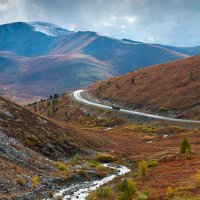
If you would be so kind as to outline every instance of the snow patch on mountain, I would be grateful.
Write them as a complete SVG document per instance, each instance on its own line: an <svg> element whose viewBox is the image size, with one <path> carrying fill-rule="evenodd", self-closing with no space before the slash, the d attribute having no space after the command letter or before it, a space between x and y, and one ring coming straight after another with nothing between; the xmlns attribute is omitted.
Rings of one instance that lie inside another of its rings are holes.
<svg viewBox="0 0 200 200"><path fill-rule="evenodd" d="M43 33L49 36L55 37L63 35L68 35L73 32L70 32L72 31L67 30L55 25L50 23L40 22L30 22L29 24L33 27L35 31Z"/></svg>

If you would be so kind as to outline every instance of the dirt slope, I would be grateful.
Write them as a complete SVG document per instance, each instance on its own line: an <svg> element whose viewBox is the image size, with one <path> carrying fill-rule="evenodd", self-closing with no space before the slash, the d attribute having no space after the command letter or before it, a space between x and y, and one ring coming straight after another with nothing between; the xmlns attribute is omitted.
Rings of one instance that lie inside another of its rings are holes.
<svg viewBox="0 0 200 200"><path fill-rule="evenodd" d="M92 150L101 145L101 142L96 143L96 136L90 135L86 132L75 127L77 126L72 127L65 123L60 122L56 122L45 117L32 112L4 98L0 97L0 199L41 199L44 197L48 198L48 193L57 190L67 184L69 185L76 182L84 181L87 177L82 177L76 174L78 173L77 166L72 164L72 160L78 155L83 157L88 155L92 156Z"/></svg>
<svg viewBox="0 0 200 200"><path fill-rule="evenodd" d="M63 129L52 122L25 109L7 100L0 97L0 128L8 137L12 137L18 139L21 143L38 152L50 158L61 158L65 156L68 157L82 151L80 147L78 147L78 138L75 142L75 136L79 138L77 132L73 128L66 126ZM83 144L85 144L83 140Z"/></svg>
<svg viewBox="0 0 200 200"><path fill-rule="evenodd" d="M92 96L102 100L107 100L111 102L115 102L124 106L136 109L142 109L148 111L148 110L156 112L178 114L186 116L185 111L195 110L195 117L190 114L190 117L199 118L199 114L198 108L200 105L200 55L192 57L168 63L164 64L147 67L143 69L136 70L125 75L117 77L112 78L108 80L98 82L92 85L88 88L87 93Z"/></svg>

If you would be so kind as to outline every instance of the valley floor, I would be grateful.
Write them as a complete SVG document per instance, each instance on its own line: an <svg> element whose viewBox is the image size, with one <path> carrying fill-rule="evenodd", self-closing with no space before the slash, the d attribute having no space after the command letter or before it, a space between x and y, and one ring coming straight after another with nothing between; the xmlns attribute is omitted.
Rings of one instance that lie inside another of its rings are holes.
<svg viewBox="0 0 200 200"><path fill-rule="evenodd" d="M98 151L110 154L118 157L122 161L120 161L131 169L131 172L124 177L133 179L136 182L137 192L135 199L139 198L137 196L147 190L149 194L149 199L168 199L172 198L189 199L200 198L200 174L198 170L200 169L200 131L197 127L185 129L179 125L175 125L157 122L141 123L128 122L125 118L118 118L116 114L111 111L103 111L97 108L91 108L73 101L71 98L66 95L59 98L58 103L58 110L49 115L56 123L62 126L67 123L77 127L84 132L85 137L92 137L93 148ZM180 146L181 142L184 137L187 137L191 145L192 149L191 153L187 156L180 153ZM154 163L149 168L147 176L141 176L137 166L143 159L148 163ZM114 192L116 196L119 180L120 179L116 179L108 184L108 187L115 188ZM44 108L40 108L40 113L44 115L50 114L44 104ZM33 110L33 106L29 108Z"/></svg>
<svg viewBox="0 0 200 200"><path fill-rule="evenodd" d="M0 99L0 139L0 164L0 199L38 199L47 198L62 199L61 196L53 196L59 191L74 184L86 181L98 180L116 172L111 169L104 167L101 162L111 161L118 165L123 165L128 167L132 171L122 176L120 176L105 184L112 192L111 196L106 199L118 199L119 195L119 184L124 179L132 180L136 184L132 199L200 199L200 193L200 129L195 127L190 127L186 128L179 125L157 122L159 121L143 122L137 122L130 121L125 117L117 115L117 112L107 111L81 104L74 101L68 94L63 96L52 98L23 108L4 99ZM180 153L180 144L186 136L191 146L191 151L184 154ZM98 192L94 192L89 195L88 200L99 199ZM140 166L142 160L146 167L146 172L142 175ZM72 190L64 195L73 195ZM97 151L101 154L96 155Z"/></svg>

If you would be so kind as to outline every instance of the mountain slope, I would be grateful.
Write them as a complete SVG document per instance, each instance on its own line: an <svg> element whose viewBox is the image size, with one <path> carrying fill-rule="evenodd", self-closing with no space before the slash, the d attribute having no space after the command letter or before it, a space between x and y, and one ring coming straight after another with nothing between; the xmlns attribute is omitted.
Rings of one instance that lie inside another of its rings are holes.
<svg viewBox="0 0 200 200"><path fill-rule="evenodd" d="M200 46L188 47L178 47L170 46L155 44L158 46L164 47L164 48L178 52L182 54L185 54L190 56L199 54L200 52Z"/></svg>
<svg viewBox="0 0 200 200"><path fill-rule="evenodd" d="M134 109L140 109L152 112L156 112L168 114L173 114L178 115L184 114L192 109L197 111L200 105L200 55L164 64L152 66L137 70L131 73L121 76L113 78L91 85L87 91L91 95L96 97L102 100L108 100L122 105ZM199 118L198 114L197 112L195 118Z"/></svg>
<svg viewBox="0 0 200 200"><path fill-rule="evenodd" d="M0 51L10 51L16 54L24 56L37 56L43 54L45 54L48 50L50 45L53 40L53 37L49 37L45 34L40 32L34 31L34 28L28 24L19 22L19 23L8 24L2 25L0 27L0 39L1 37L0 44Z"/></svg>
<svg viewBox="0 0 200 200"><path fill-rule="evenodd" d="M83 49L83 53L94 56L96 58L104 61L111 64L118 73L119 74L127 73L128 72L139 67L140 68L146 66L152 65L153 64L157 64L169 61L183 58L188 56L170 50L149 44L142 43L138 43L124 42L125 41L104 37L98 37L97 39Z"/></svg>
<svg viewBox="0 0 200 200"><path fill-rule="evenodd" d="M35 22L30 23L16 22L16 23L0 25L0 51L10 51L18 55L25 56L38 56L42 55L47 54L50 48L52 43L55 39L55 38L60 36L63 35L69 35L71 32L67 30L61 28L49 23Z"/></svg>
<svg viewBox="0 0 200 200"><path fill-rule="evenodd" d="M72 32L61 28L53 24L41 22L34 22L28 23L18 22L10 24L0 25L0 58L0 85L1 87L0 94L19 102L26 102L36 98L37 99L48 96L52 93L61 93L79 88L84 88L93 82L114 76L123 74L138 68L184 58L189 55L180 53L162 46L137 42L126 39L120 40L100 35L94 32L86 31Z"/></svg>
<svg viewBox="0 0 200 200"><path fill-rule="evenodd" d="M115 70L118 74L122 74L130 71L136 68L140 67L149 66L147 65L157 64L173 60L181 59L182 58L187 57L187 55L176 52L165 48L150 44L131 42L123 40L119 40L100 35L96 33L87 31L89 32L78 32L67 37L63 36L58 38L53 44L51 49L50 54L57 54L76 53L80 53L84 55L88 55L93 57L98 60L107 64L110 64L110 67Z"/></svg>
<svg viewBox="0 0 200 200"><path fill-rule="evenodd" d="M76 54L60 55L42 56L33 58L8 56L8 54L2 54L0 57L0 69L2 68L0 75L0 85L4 88L2 93L0 89L0 94L5 96L15 101L24 102L33 101L33 97L37 97L39 99L50 94L59 93L76 89L76 88L85 87L93 82L97 80L105 79L111 77L115 72L108 68L105 64L98 61L91 57ZM7 66L5 69L5 64Z"/></svg>
<svg viewBox="0 0 200 200"><path fill-rule="evenodd" d="M98 142L96 140L97 136L91 135L75 126L49 119L36 113L30 111L4 98L0 97L0 186L0 199L48 199L52 193L75 184L94 179L94 178L98 176L98 171L94 168L89 168L83 176L79 172L84 165L78 161L83 160L85 164L90 160L84 160L85 156L89 159L94 159L94 149L97 149L102 143L101 137Z"/></svg>
<svg viewBox="0 0 200 200"><path fill-rule="evenodd" d="M80 145L81 144L80 139L74 139L76 138L80 138L79 133L73 127L66 126L66 128L62 128L57 125L49 120L33 113L26 109L5 99L5 98L0 97L0 130L8 137L14 138L21 142L24 145L39 153L40 153L50 158L57 159L65 157L69 157L72 156L78 152L82 152ZM86 140L82 139L82 145L87 144Z"/></svg>
<svg viewBox="0 0 200 200"><path fill-rule="evenodd" d="M53 36L56 37L64 35L68 35L72 33L71 31L67 30L53 24L44 22L29 22L31 23L26 23L30 25L34 28L34 31L43 33L49 36Z"/></svg>

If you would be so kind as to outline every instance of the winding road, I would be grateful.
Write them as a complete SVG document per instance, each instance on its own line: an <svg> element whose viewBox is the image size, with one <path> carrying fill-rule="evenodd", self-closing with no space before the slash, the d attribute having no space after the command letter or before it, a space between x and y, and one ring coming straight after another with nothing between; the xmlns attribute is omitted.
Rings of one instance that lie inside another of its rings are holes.
<svg viewBox="0 0 200 200"><path fill-rule="evenodd" d="M181 119L173 118L162 116L150 114L140 112L131 110L121 109L116 112L119 112L129 114L141 116L147 117L149 118L161 120L168 121L183 123L187 123L200 124L200 121L196 120ZM99 103L98 103L84 99L82 95L80 94L85 91L83 90L78 90L73 92L73 95L76 100L83 103L97 107L99 107L103 109L112 110L112 107L110 106Z"/></svg>

